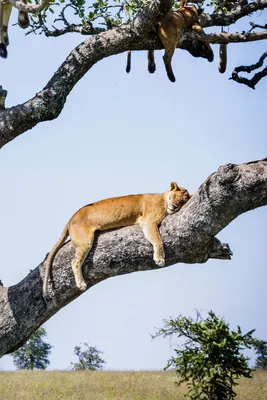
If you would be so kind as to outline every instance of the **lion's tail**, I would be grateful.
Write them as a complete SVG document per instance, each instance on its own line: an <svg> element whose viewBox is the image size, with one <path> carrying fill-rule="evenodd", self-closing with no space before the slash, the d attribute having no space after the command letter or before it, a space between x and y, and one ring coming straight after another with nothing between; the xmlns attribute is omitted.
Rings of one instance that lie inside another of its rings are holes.
<svg viewBox="0 0 267 400"><path fill-rule="evenodd" d="M219 63L218 68L220 73L224 73L226 71L227 61L227 44L223 43L220 44L219 57Z"/></svg>
<svg viewBox="0 0 267 400"><path fill-rule="evenodd" d="M126 68L126 72L129 73L131 69L131 51L129 51L131 50L127 51L127 61Z"/></svg>
<svg viewBox="0 0 267 400"><path fill-rule="evenodd" d="M46 293L48 280L50 275L51 266L54 258L58 250L62 247L66 240L69 235L69 224L67 224L64 229L59 239L54 246L49 254L45 263L45 274L43 284L43 294L45 295Z"/></svg>

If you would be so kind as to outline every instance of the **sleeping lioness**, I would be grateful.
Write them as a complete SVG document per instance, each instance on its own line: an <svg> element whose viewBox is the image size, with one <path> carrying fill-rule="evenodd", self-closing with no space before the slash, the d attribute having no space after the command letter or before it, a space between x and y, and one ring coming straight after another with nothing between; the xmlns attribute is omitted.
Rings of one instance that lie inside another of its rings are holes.
<svg viewBox="0 0 267 400"><path fill-rule="evenodd" d="M95 231L102 231L114 228L118 228L137 224L141 227L146 238L153 246L154 252L153 259L157 265L162 266L165 264L165 258L164 249L158 226L167 215L177 212L191 197L187 190L180 187L173 181L168 192L160 194L142 194L111 198L105 199L83 207L74 214L65 227L61 236L51 251L46 261L46 267L45 276L43 284L43 292L46 293L47 284L52 263L56 253L65 242L68 235L76 249L75 259L72 262L72 267L77 287L82 291L86 290L87 286L82 275L82 265L91 249L93 245Z"/></svg>

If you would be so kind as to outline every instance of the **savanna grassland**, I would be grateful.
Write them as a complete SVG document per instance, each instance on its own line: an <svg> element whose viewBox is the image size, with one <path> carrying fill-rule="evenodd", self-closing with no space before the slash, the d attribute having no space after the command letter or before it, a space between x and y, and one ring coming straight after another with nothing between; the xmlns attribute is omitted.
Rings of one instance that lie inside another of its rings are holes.
<svg viewBox="0 0 267 400"><path fill-rule="evenodd" d="M80 400L180 400L184 399L185 387L179 388L175 385L175 373L172 371L165 372L161 371L137 372L95 371L46 371L42 372L36 371L28 371L4 372L0 372L0 399L3 400L63 400L67 399ZM236 389L237 395L236 400L267 400L267 371L256 370L253 379L240 379L239 384Z"/></svg>

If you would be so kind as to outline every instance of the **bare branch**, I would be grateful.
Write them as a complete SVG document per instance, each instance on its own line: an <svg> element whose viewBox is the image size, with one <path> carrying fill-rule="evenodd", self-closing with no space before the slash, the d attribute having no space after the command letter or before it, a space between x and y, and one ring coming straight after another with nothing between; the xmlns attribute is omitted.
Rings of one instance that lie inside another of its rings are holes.
<svg viewBox="0 0 267 400"><path fill-rule="evenodd" d="M103 28L96 27L81 25L83 24L77 25L73 24L61 29L58 29L54 27L54 31L45 30L45 35L48 37L56 37L61 36L67 33L78 33L84 35L92 35L107 31L105 30L107 29Z"/></svg>
<svg viewBox="0 0 267 400"><path fill-rule="evenodd" d="M189 263L205 263L209 258L230 259L231 255L228 245L222 244L214 236L239 215L260 206L267 205L267 159L239 165L227 164L219 168L217 172L208 177L185 206L177 213L167 217L162 223L160 229L164 244L166 257L166 267L180 262ZM71 261L74 255L74 247L69 241L59 251L53 263L52 274L48 289L48 296L45 300L42 295L42 282L44 274L44 264L42 263L21 282L8 288L0 286L0 356L13 351L18 347L41 325L59 310L77 297L81 295L75 284L71 266ZM139 271L159 268L153 261L153 250L151 244L145 239L140 227L133 226L98 234L93 247L83 266L83 274L89 288L101 281L113 276Z"/></svg>
<svg viewBox="0 0 267 400"><path fill-rule="evenodd" d="M264 61L267 56L267 52L265 52L260 58L258 62L249 66L242 66L236 67L232 74L232 75L231 79L239 83L244 84L253 89L255 89L255 87L259 81L263 78L267 76L267 67L266 67L261 71L257 73L250 79L243 77L238 76L239 72L245 72L250 73L256 69L260 68L263 64Z"/></svg>
<svg viewBox="0 0 267 400"><path fill-rule="evenodd" d="M263 25L259 25L252 22L249 22L250 26L251 24L251 30L250 28L246 34L250 34L253 30L257 28L261 29L265 29L266 31L267 27L267 24Z"/></svg>

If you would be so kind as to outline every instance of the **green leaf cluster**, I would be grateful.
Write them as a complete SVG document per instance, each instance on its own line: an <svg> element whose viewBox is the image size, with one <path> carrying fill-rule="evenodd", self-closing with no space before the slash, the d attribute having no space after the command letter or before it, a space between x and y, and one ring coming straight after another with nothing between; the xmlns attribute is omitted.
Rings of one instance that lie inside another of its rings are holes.
<svg viewBox="0 0 267 400"><path fill-rule="evenodd" d="M254 339L252 344L257 356L255 363L255 368L259 368L267 370L267 342L262 340L256 339Z"/></svg>
<svg viewBox="0 0 267 400"><path fill-rule="evenodd" d="M82 346L75 346L74 351L75 354L78 358L78 363L71 363L71 366L73 370L102 370L103 368L103 364L106 362L99 355L103 353L94 346L90 346L86 343L83 343L84 347L83 351L81 347Z"/></svg>
<svg viewBox="0 0 267 400"><path fill-rule="evenodd" d="M46 332L44 328L40 328L34 332L27 341L22 347L11 354L13 361L15 365L18 369L28 369L26 370L40 369L42 370L46 369L50 362L48 357L51 352L52 346L44 341L43 338L46 337Z"/></svg>
<svg viewBox="0 0 267 400"><path fill-rule="evenodd" d="M165 337L174 335L179 338L183 338L184 342L181 347L175 348L175 355L169 360L166 368L174 367L177 373L179 386L185 381L189 390L186 396L193 400L231 400L236 396L233 387L237 384L236 379L242 376L251 378L252 371L248 366L248 358L245 357L242 352L245 348L251 348L253 341L253 330L243 335L238 325L237 330L231 330L227 322L222 318L216 316L214 312L210 311L204 320L198 312L196 322L191 318L179 316L178 318L165 321L165 326L156 333L155 337L161 336Z"/></svg>
<svg viewBox="0 0 267 400"><path fill-rule="evenodd" d="M92 1L80 0L56 0L39 14L31 14L31 28L30 32L38 33L46 32L50 30L57 30L74 25L82 25L87 28L90 28L90 34L97 32L96 28L110 29L122 24L124 22L133 20L142 9L150 4L152 0L115 0L111 1L105 0L96 0ZM172 0L172 7L176 9L180 7L180 2L176 0Z"/></svg>

